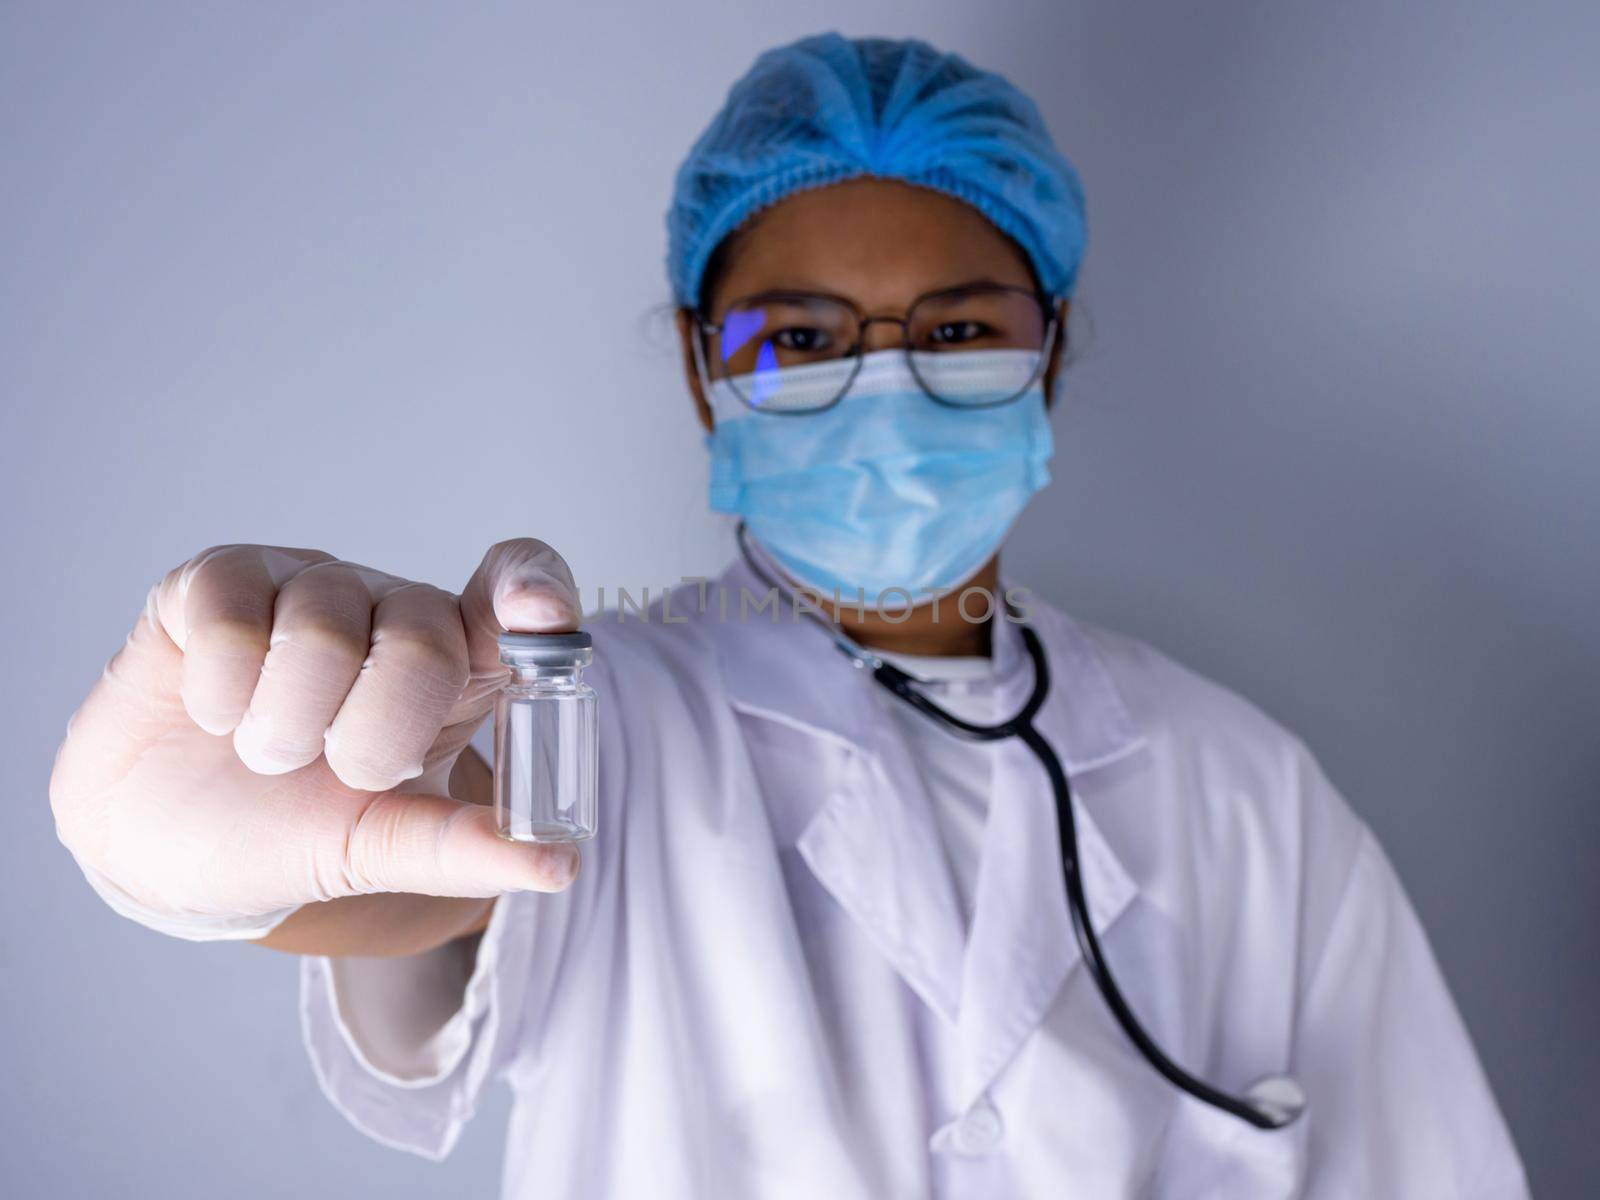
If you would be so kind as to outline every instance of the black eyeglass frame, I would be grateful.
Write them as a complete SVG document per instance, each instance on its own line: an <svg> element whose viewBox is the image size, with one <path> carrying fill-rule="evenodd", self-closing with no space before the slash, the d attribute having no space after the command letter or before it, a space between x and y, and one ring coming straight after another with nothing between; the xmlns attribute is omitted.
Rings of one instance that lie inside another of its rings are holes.
<svg viewBox="0 0 1600 1200"><path fill-rule="evenodd" d="M837 395L824 406L795 409L769 409L758 406L736 386L730 387L748 409L766 415L792 417L808 416L828 411L845 398L859 373L866 330L873 323L895 323L901 327L901 349L908 366L920 389L932 401L950 409L983 410L1014 402L1029 391L1047 370L1057 337L1063 330L1055 298L1036 289L1017 285L974 283L927 292L915 298L901 316L868 316L853 300L833 293L792 289L773 289L736 298L728 303L727 310L762 301L790 301L824 300L842 305L854 314L857 324L856 342L839 358L852 360L851 372ZM1030 297L1038 304L1046 326L1037 365L1023 387L1007 397L975 404L954 402L937 395L917 371L914 346L910 342L911 319L918 306L927 301L977 293L1012 292ZM699 336L694 339L695 365L703 387L709 392L714 382L707 365L707 342L710 336L722 334L726 322L711 322L706 314L698 309L691 311Z"/></svg>

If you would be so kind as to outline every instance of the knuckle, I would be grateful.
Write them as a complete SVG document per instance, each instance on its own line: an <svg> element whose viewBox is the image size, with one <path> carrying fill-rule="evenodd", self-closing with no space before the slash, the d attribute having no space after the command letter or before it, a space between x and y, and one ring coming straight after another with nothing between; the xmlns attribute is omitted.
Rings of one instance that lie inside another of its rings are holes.
<svg viewBox="0 0 1600 1200"><path fill-rule="evenodd" d="M193 585L196 580L215 571L225 565L247 558L259 557L262 547L248 544L229 543L209 546L193 556L177 569L181 584L186 588Z"/></svg>
<svg viewBox="0 0 1600 1200"><path fill-rule="evenodd" d="M428 687L429 691L450 692L452 701L467 681L469 666L466 654L458 639L451 638L445 631L419 630L384 648L385 664L390 664L410 682Z"/></svg>
<svg viewBox="0 0 1600 1200"><path fill-rule="evenodd" d="M454 608L457 598L451 593L432 584L419 581L411 581L406 584L413 596L418 598L431 607L446 608Z"/></svg>
<svg viewBox="0 0 1600 1200"><path fill-rule="evenodd" d="M183 566L196 571L203 569L207 564L225 555L234 554L252 549L248 544L236 543L213 544L193 555Z"/></svg>
<svg viewBox="0 0 1600 1200"><path fill-rule="evenodd" d="M264 650L268 632L257 622L250 620L242 613L214 611L203 615L190 629L185 646L186 658L190 655L223 659L252 656Z"/></svg>
<svg viewBox="0 0 1600 1200"><path fill-rule="evenodd" d="M252 636L264 637L272 621L275 596L270 590L258 589L232 581L226 584L207 588L203 595L195 597L188 612L188 626L190 634L213 626L245 632Z"/></svg>
<svg viewBox="0 0 1600 1200"><path fill-rule="evenodd" d="M343 860L343 875L352 892L393 891L407 885L436 883L443 877L440 850L441 841L437 807L424 798L412 797L389 791L372 797L362 808L348 829Z"/></svg>
<svg viewBox="0 0 1600 1200"><path fill-rule="evenodd" d="M362 572L366 569L356 564L329 557L308 563L297 572L285 588L292 589L305 589L314 595L357 593L365 595Z"/></svg>
<svg viewBox="0 0 1600 1200"><path fill-rule="evenodd" d="M393 794L380 794L364 804L349 827L343 846L339 869L342 875L345 891L357 894L385 890L385 865L393 860L400 814Z"/></svg>
<svg viewBox="0 0 1600 1200"><path fill-rule="evenodd" d="M357 627L351 622L331 613L314 613L295 623L285 634L285 644L293 649L297 657L302 657L311 662L343 665L364 660L369 648L369 642L365 630Z"/></svg>

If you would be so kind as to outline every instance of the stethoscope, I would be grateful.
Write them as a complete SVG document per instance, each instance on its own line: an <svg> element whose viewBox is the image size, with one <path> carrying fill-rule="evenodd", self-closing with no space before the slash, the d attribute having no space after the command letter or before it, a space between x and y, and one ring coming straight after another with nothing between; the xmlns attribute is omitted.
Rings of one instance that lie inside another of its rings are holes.
<svg viewBox="0 0 1600 1200"><path fill-rule="evenodd" d="M1260 1129L1279 1129L1297 1120L1306 1107L1305 1094L1289 1075L1267 1076L1238 1097L1206 1083L1177 1065L1142 1027L1118 987L1089 918L1078 848L1071 785L1058 755L1032 723L1048 696L1050 683L1048 663L1038 636L1027 623L1016 620L1033 666L1033 690L1021 709L1008 720L989 725L974 724L949 713L917 688L926 681L909 674L853 641L836 625L823 619L811 605L796 604L794 591L760 563L741 520L736 534L745 563L765 584L785 594L794 607L816 623L857 669L866 671L884 688L956 736L973 741L996 741L1016 736L1036 755L1049 777L1055 797L1064 880L1072 924L1084 961L1107 1007L1126 1035L1150 1065L1177 1088Z"/></svg>

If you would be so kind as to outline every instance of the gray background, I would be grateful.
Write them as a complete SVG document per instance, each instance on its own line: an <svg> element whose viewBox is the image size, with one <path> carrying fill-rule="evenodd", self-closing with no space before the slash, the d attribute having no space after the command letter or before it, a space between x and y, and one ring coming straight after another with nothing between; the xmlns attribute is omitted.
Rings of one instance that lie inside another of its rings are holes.
<svg viewBox="0 0 1600 1200"><path fill-rule="evenodd" d="M219 540L313 546L458 589L492 540L533 532L565 551L583 585L656 589L726 560L727 532L703 510L704 462L662 314L662 215L675 162L759 48L810 31L918 33L1010 75L1033 93L1088 184L1091 238L1081 297L1094 332L1057 419L1056 482L1021 522L1007 569L1082 616L1141 636L1244 693L1305 737L1402 870L1542 1195L1580 1195L1597 1173L1600 794L1600 570L1597 382L1600 8L1582 3L1145 3L712 5L184 4L0 3L0 305L6 664L3 788L14 825L0 844L0 1015L8 1049L0 1102L0 1190L11 1196L486 1196L496 1187L506 1101L499 1095L443 1166L366 1142L323 1102L298 1046L293 962L253 948L171 942L113 916L93 897L52 835L45 780L65 723L164 570Z"/></svg>

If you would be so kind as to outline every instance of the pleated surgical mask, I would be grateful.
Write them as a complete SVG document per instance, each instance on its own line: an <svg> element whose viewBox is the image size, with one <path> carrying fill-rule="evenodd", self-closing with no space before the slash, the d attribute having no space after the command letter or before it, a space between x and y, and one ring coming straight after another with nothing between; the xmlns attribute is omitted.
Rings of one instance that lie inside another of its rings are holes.
<svg viewBox="0 0 1600 1200"><path fill-rule="evenodd" d="M918 373L948 399L936 402L921 388L900 348L862 356L770 370L760 379L716 380L709 389L715 427L709 435L711 508L742 517L756 540L795 581L846 602L893 608L931 600L934 591L958 587L972 577L996 551L1032 495L1049 481L1047 465L1053 446L1042 384L1036 378L1019 397L999 404L993 398L1016 394L1018 375L1038 362L1037 350L1003 350L918 354ZM857 373L841 400L822 411L806 411L817 396L835 396L852 369Z"/></svg>

